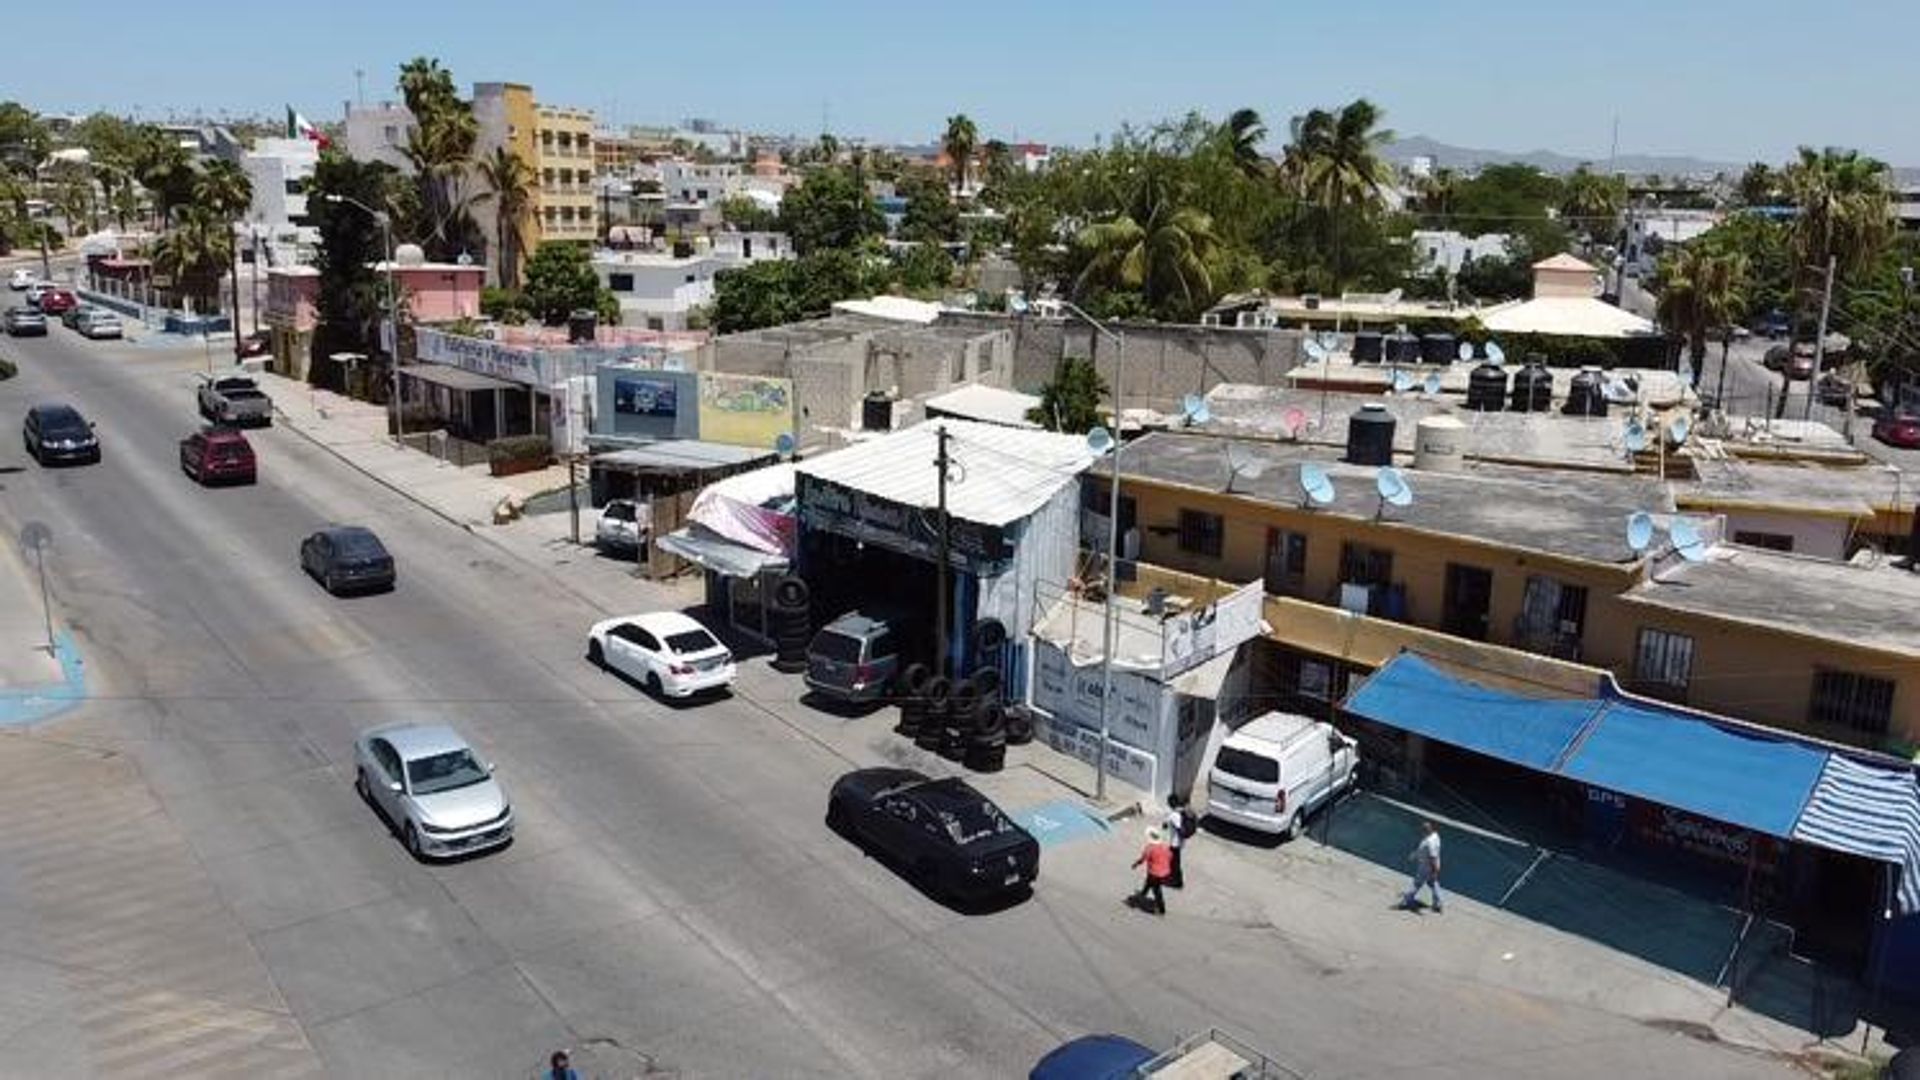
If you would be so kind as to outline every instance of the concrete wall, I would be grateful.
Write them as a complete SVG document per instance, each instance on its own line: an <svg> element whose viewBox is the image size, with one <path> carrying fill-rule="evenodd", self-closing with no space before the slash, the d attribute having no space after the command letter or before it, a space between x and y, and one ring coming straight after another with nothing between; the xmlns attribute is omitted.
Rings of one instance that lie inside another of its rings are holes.
<svg viewBox="0 0 1920 1080"><path fill-rule="evenodd" d="M1725 535L1731 539L1742 531L1791 537L1793 553L1841 561L1848 557L1848 546L1853 533L1853 519L1825 516L1819 517L1773 512L1728 509L1723 512L1726 518Z"/></svg>
<svg viewBox="0 0 1920 1080"><path fill-rule="evenodd" d="M823 342L794 353L790 366L799 431L797 438L804 449L836 445L841 441L825 428L852 428L858 426L858 404L868 389L865 379L867 341L863 338Z"/></svg>

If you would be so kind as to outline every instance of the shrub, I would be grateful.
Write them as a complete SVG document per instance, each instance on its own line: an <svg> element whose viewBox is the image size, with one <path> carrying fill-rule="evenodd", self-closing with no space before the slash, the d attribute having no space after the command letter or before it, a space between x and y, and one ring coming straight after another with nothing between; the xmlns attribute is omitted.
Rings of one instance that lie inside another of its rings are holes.
<svg viewBox="0 0 1920 1080"><path fill-rule="evenodd" d="M545 461L551 455L551 440L547 435L520 435L496 439L487 443L489 462L504 462Z"/></svg>
<svg viewBox="0 0 1920 1080"><path fill-rule="evenodd" d="M12 378L17 374L17 366L4 358L0 358L0 381Z"/></svg>

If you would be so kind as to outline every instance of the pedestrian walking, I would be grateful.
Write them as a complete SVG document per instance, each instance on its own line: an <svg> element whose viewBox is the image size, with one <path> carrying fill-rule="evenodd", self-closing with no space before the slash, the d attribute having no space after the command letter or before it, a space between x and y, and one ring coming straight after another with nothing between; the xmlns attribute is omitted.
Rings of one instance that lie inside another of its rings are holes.
<svg viewBox="0 0 1920 1080"><path fill-rule="evenodd" d="M1166 832L1171 853L1171 869L1166 885L1179 890L1184 886L1183 864L1182 860L1184 841L1193 834L1198 819L1187 809L1185 797L1177 792L1168 795L1168 811L1161 826Z"/></svg>
<svg viewBox="0 0 1920 1080"><path fill-rule="evenodd" d="M571 1067L569 1053L564 1050L558 1050L553 1052L550 1058L550 1069L540 1080L580 1080L578 1072Z"/></svg>
<svg viewBox="0 0 1920 1080"><path fill-rule="evenodd" d="M1422 823L1423 834L1409 856L1413 868L1411 885L1402 899L1401 906L1410 910L1419 910L1417 895L1422 887L1430 888L1433 912L1442 914L1443 906L1440 885L1441 866L1441 840L1436 826L1430 819Z"/></svg>
<svg viewBox="0 0 1920 1080"><path fill-rule="evenodd" d="M1137 868L1145 865L1145 880L1140 890L1129 897L1129 903L1162 916L1166 911L1163 888L1172 872L1173 854L1164 830L1157 826L1148 830L1146 846L1132 865Z"/></svg>

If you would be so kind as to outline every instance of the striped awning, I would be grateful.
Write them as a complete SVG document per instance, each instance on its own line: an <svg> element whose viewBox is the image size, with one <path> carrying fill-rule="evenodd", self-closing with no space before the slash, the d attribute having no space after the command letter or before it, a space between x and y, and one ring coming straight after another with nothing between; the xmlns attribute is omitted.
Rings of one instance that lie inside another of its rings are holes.
<svg viewBox="0 0 1920 1080"><path fill-rule="evenodd" d="M1793 839L1835 850L1895 864L1901 868L1896 905L1900 914L1920 913L1920 783L1913 769L1864 763L1833 752L1830 756L1792 833Z"/></svg>

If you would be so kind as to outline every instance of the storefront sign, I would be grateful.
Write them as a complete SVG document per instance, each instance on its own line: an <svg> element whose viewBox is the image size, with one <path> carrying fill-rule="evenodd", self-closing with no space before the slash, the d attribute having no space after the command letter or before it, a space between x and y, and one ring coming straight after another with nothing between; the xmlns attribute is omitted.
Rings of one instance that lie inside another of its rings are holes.
<svg viewBox="0 0 1920 1080"><path fill-rule="evenodd" d="M1091 765L1098 761L1101 738L1098 729L1085 727L1063 718L1037 713L1035 717L1035 733L1055 750L1072 755ZM1154 792L1155 757L1110 739L1106 745L1105 767L1107 774L1144 791Z"/></svg>
<svg viewBox="0 0 1920 1080"><path fill-rule="evenodd" d="M1100 665L1073 666L1059 647L1049 642L1037 641L1034 650L1033 705L1086 728L1097 730L1100 723L1100 703L1106 682ZM1165 686L1134 672L1115 671L1112 676L1113 698L1105 720L1110 736L1138 748L1160 747Z"/></svg>
<svg viewBox="0 0 1920 1080"><path fill-rule="evenodd" d="M546 388L545 359L537 350L507 345L484 339L452 334L417 326L414 330L417 358L422 361L448 365L524 385Z"/></svg>
<svg viewBox="0 0 1920 1080"><path fill-rule="evenodd" d="M1163 676L1168 679L1235 648L1259 634L1264 605L1265 590L1263 582L1255 580L1216 602L1163 621Z"/></svg>
<svg viewBox="0 0 1920 1080"><path fill-rule="evenodd" d="M1750 865L1760 873L1772 873L1780 856L1780 843L1765 834L1700 817L1681 810L1635 800L1628 808L1629 827L1636 839L1651 847L1685 852L1719 862L1745 867Z"/></svg>
<svg viewBox="0 0 1920 1080"><path fill-rule="evenodd" d="M677 387L671 379L636 376L622 376L614 378L614 412L631 415L672 417L678 413Z"/></svg>
<svg viewBox="0 0 1920 1080"><path fill-rule="evenodd" d="M801 520L808 526L886 548L929 561L937 558L940 543L937 513L931 509L911 507L861 492L802 473L796 479ZM951 517L948 527L949 563L985 577L1001 571L1012 559L1014 549L1001 528Z"/></svg>

